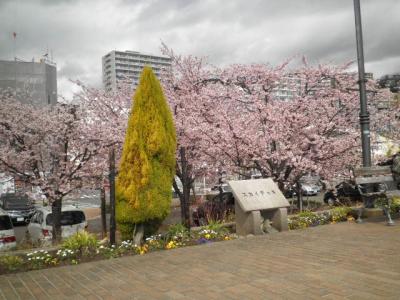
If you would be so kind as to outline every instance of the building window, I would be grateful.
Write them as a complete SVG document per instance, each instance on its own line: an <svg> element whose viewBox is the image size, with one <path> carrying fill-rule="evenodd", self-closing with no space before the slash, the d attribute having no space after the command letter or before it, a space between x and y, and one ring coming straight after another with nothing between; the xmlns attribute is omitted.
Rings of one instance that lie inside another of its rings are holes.
<svg viewBox="0 0 400 300"><path fill-rule="evenodd" d="M46 100L48 100L48 104L49 104L51 103L50 99L50 95L48 95L48 99Z"/></svg>

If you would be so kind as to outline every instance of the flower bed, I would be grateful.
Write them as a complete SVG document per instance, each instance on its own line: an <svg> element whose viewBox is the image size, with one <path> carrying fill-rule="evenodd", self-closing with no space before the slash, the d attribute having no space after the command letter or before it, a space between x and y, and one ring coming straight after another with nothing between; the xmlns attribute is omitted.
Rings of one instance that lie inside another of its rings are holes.
<svg viewBox="0 0 400 300"><path fill-rule="evenodd" d="M95 235L85 232L78 233L65 240L59 249L45 250L36 250L32 252L20 254L0 256L0 274L25 271L53 267L66 265L77 264L88 261L114 258L129 255L142 255L152 251L167 250L181 247L232 239L237 237L235 234L231 234L221 223L214 223L201 227L200 230L190 232L181 224L170 226L166 234L147 237L143 245L136 245L131 241L123 241L117 245L110 245L102 244L96 239Z"/></svg>
<svg viewBox="0 0 400 300"><path fill-rule="evenodd" d="M319 212L304 211L294 216L289 216L288 221L288 225L290 230L294 230L299 229L321 225L329 224L333 224L338 222L349 221L354 221L354 213L352 208L348 207L337 207L330 210Z"/></svg>
<svg viewBox="0 0 400 300"><path fill-rule="evenodd" d="M237 237L236 235L231 233L226 225L218 222L212 222L208 225L200 227L189 232L183 225L179 224L170 226L165 234L160 234L151 236L145 239L143 245L135 245L131 240L123 241L117 245L111 245L103 244L96 239L95 235L86 232L78 233L64 241L60 248L45 250L38 250L31 252L0 256L0 274L25 271L59 266L77 264L88 261L114 258L129 255L142 255L154 251L175 249L176 248L233 239ZM354 213L350 207L337 207L330 210L322 212L315 212L305 211L293 216L289 216L288 221L289 229L292 230L333 223L349 220L354 220Z"/></svg>

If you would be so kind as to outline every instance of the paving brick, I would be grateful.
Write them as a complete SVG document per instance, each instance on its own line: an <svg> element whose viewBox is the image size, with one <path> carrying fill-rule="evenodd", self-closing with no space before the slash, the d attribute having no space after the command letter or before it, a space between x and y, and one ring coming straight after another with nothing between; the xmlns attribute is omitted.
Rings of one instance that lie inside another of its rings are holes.
<svg viewBox="0 0 400 300"><path fill-rule="evenodd" d="M200 299L377 299L399 299L400 292L400 260L397 253L400 248L400 226L388 227L381 223L366 223L360 225L352 223L344 223L276 234L248 238L225 242L152 253L142 256L135 256L50 269L0 276L0 298L9 299Z"/></svg>

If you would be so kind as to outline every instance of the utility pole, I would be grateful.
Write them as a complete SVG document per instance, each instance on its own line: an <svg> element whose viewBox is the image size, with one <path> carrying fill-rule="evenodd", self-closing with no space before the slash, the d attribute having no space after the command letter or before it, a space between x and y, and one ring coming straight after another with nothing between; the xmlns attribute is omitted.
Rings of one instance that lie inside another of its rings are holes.
<svg viewBox="0 0 400 300"><path fill-rule="evenodd" d="M116 174L115 167L115 151L113 147L109 150L109 172L110 194L110 244L115 245L115 235L116 231L115 216L115 178Z"/></svg>
<svg viewBox="0 0 400 300"><path fill-rule="evenodd" d="M357 54L358 66L358 70L359 80L358 80L360 95L360 116L359 114L361 131L362 151L363 167L371 167L371 157L370 134L370 123L369 114L367 106L367 102L365 82L366 82L365 75L364 64L363 43L362 32L361 17L360 4L360 0L354 0L355 24L356 32Z"/></svg>

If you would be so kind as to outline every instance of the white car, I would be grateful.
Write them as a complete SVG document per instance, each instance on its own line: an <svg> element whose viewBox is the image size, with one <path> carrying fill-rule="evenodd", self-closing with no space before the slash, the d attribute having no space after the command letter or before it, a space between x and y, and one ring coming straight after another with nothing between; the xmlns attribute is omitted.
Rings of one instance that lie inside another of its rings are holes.
<svg viewBox="0 0 400 300"><path fill-rule="evenodd" d="M16 239L13 226L11 219L8 214L4 210L0 209L0 251L4 251L11 250L17 246L16 241Z"/></svg>
<svg viewBox="0 0 400 300"><path fill-rule="evenodd" d="M51 211L51 207L42 207L37 209L36 213L33 215L27 228L28 231L33 242L34 241L39 241L46 242L52 240L52 234L53 216ZM86 218L83 210L74 206L62 206L61 221L62 238L66 238L72 235L77 232L85 230L87 226Z"/></svg>
<svg viewBox="0 0 400 300"><path fill-rule="evenodd" d="M319 191L320 190L318 186L311 184L302 184L301 188L302 190L303 195L311 196L313 195L317 195Z"/></svg>

